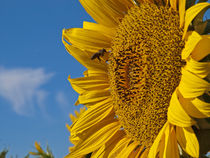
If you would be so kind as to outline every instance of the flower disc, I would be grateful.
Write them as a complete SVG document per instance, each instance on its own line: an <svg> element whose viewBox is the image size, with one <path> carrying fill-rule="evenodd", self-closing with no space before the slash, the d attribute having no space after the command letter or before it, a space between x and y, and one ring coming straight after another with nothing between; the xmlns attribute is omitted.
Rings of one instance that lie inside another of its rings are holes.
<svg viewBox="0 0 210 158"><path fill-rule="evenodd" d="M109 58L109 74L111 89L111 93L113 97L114 107L118 118L123 128L132 139L147 147L151 146L154 140L163 126L167 119L167 111L172 94L179 83L181 75L181 68L183 64L181 60L181 50L183 49L184 43L182 40L183 31L179 26L179 18L178 13L171 9L153 4L148 4L144 3L139 7L135 7L129 10L128 14L123 19L112 42L112 51Z"/></svg>

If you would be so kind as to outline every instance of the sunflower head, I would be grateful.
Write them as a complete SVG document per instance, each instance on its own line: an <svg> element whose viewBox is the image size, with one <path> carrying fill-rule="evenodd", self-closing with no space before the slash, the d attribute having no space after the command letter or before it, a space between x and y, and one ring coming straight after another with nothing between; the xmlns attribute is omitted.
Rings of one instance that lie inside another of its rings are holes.
<svg viewBox="0 0 210 158"><path fill-rule="evenodd" d="M110 86L116 113L123 127L130 137L141 144L147 146L151 146L158 133L165 123L167 119L167 111L172 94L179 83L181 75L181 68L183 64L181 60L181 51L184 47L184 43L182 40L183 31L179 26L179 17L177 12L164 6L158 6L154 4L145 3L137 7L133 7L123 19L117 30L115 37L113 38L112 51L110 52L109 65Z"/></svg>
<svg viewBox="0 0 210 158"><path fill-rule="evenodd" d="M192 157L199 157L199 146L198 141L192 127L196 122L193 118L203 118L210 117L210 106L209 102L201 98L209 94L210 88L210 83L207 79L210 73L210 61L200 60L209 55L210 49L207 43L210 43L210 36L198 34L201 33L206 33L206 27L200 19L203 15L205 10L210 7L210 3L200 3L196 4L192 1L187 1L169 0L133 0L79 0L88 13L92 16L96 23L85 22L82 29L68 29L63 31L63 42L69 53L88 69L81 78L73 79L69 78L72 86L80 95L76 104L83 104L88 108L82 114L78 116L70 127L71 138L76 140L67 157L83 157L91 152L91 157L113 157L132 158L147 157L151 158L158 157L179 157L178 143L182 149Z"/></svg>

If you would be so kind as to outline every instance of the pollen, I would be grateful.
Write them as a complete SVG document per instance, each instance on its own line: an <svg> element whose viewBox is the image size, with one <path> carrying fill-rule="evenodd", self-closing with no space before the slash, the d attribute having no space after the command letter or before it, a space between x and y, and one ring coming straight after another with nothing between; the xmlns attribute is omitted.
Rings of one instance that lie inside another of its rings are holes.
<svg viewBox="0 0 210 158"><path fill-rule="evenodd" d="M117 30L116 36L113 38L112 45L112 50L110 53L108 62L109 64L109 72L110 86L113 102L117 117L128 136L146 147L150 147L161 129L167 120L167 111L172 94L180 82L181 72L181 68L184 64L181 59L181 52L184 46L184 42L182 40L183 31L179 26L179 16L177 12L164 6L159 6L152 4L143 3L138 8L137 6L129 10L127 15L122 20Z"/></svg>

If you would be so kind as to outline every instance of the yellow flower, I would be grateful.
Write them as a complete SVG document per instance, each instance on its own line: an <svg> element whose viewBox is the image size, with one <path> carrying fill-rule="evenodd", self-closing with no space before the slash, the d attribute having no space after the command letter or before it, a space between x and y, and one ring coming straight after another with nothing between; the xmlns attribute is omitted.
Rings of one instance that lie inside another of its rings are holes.
<svg viewBox="0 0 210 158"><path fill-rule="evenodd" d="M93 158L97 157L121 158L146 157L153 158L158 157L171 158L175 158L179 157L179 153L178 144L187 153L193 157L199 157L199 146L198 141L192 127L197 122L192 118L205 118L210 117L210 104L206 101L204 96L209 96L210 84L208 78L210 71L210 62L206 60L210 52L210 35L206 34L208 30L206 22L203 22L203 15L210 6L207 2L193 4L193 1L177 0L141 0L137 1L127 0L79 0L87 12L92 16L97 23L83 22L83 28L63 29L63 42L68 52L88 69L84 73L84 77L74 79L68 78L72 86L80 95L75 105L82 104L86 106L87 110L80 115L70 127L71 137L77 140L70 152L65 158L75 158L82 157L90 153Z"/></svg>
<svg viewBox="0 0 210 158"><path fill-rule="evenodd" d="M72 124L71 126L67 125L66 124L67 129L71 132L71 130L73 126L77 121L80 115L85 112L85 107L81 108L80 107L80 111L79 113L76 109L75 112L75 116L71 114L70 113L70 117ZM73 135L73 133L69 138L70 142L74 145L76 146L77 144L80 140L80 139L77 135ZM74 150L74 147L70 147L69 150L70 152Z"/></svg>
<svg viewBox="0 0 210 158"><path fill-rule="evenodd" d="M51 151L47 145L47 151L45 152L40 145L40 143L35 142L35 147L37 151L38 152L29 152L30 155L34 155L40 158L54 158L54 157Z"/></svg>

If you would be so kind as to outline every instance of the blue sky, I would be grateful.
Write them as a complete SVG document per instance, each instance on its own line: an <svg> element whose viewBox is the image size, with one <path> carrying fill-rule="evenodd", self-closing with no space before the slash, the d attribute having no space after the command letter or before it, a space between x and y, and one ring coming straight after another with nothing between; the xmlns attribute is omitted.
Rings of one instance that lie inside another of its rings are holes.
<svg viewBox="0 0 210 158"><path fill-rule="evenodd" d="M61 41L62 28L82 27L83 21L93 21L84 10L78 1L72 0L0 0L0 78L0 121L1 125L0 130L0 150L7 147L9 150L8 156L12 156L24 157L30 151L34 151L34 142L38 140L44 147L48 143L56 158L64 157L68 152L68 148L70 145L68 138L69 134L65 126L66 123L70 123L69 116L76 108L74 104L77 98L77 94L72 89L67 79L69 74L73 78L81 76L84 69L72 56L67 53Z"/></svg>

